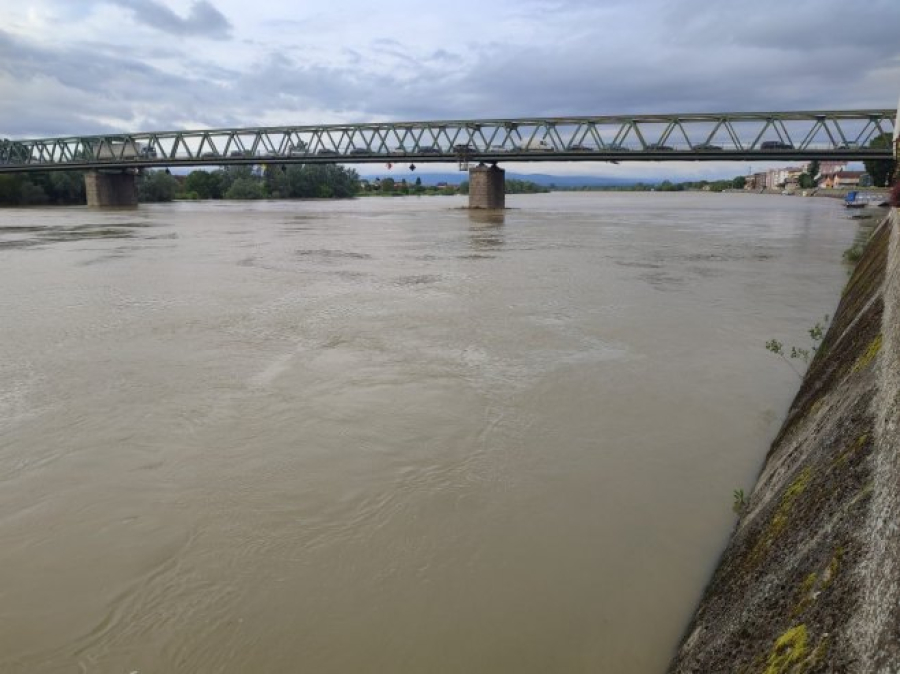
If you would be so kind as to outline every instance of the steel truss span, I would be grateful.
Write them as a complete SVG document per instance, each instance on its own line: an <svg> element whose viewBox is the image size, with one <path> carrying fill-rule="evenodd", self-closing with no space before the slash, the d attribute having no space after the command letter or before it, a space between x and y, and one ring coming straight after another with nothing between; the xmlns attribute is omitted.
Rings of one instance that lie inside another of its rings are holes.
<svg viewBox="0 0 900 674"><path fill-rule="evenodd" d="M548 161L809 160L814 159L857 160L891 157L890 141L877 148L868 147L877 138L889 138L893 132L897 110L875 109L870 110L614 116L471 120L274 127L158 132L19 140L0 139L0 172L51 170L110 169L240 164L441 162L459 161L462 167L470 161Z"/></svg>

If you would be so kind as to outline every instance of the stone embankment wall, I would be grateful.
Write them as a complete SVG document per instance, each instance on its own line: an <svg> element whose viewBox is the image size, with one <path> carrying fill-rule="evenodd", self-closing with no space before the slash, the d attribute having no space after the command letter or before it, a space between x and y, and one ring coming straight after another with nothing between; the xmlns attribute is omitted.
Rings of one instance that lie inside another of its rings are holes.
<svg viewBox="0 0 900 674"><path fill-rule="evenodd" d="M817 672L900 673L900 393L900 218L895 210L876 230L844 290L837 312L768 455L760 476L669 670L676 673L809 674Z"/></svg>

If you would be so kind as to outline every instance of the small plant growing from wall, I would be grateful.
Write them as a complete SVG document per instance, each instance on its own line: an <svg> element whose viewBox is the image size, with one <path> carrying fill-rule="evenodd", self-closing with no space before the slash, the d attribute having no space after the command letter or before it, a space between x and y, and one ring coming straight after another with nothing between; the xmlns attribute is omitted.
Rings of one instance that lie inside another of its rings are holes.
<svg viewBox="0 0 900 674"><path fill-rule="evenodd" d="M824 337L826 329L830 320L830 316L825 315L822 322L817 322L808 332L812 341L810 348L791 346L789 353L782 342L776 339L769 340L765 345L766 349L782 358L788 364L798 377L802 379L802 373L793 365L792 360L802 360L804 364L808 364L812 356L818 351L819 345Z"/></svg>
<svg viewBox="0 0 900 674"><path fill-rule="evenodd" d="M733 500L732 509L734 513L740 516L746 509L748 504L743 489L736 489L733 493Z"/></svg>

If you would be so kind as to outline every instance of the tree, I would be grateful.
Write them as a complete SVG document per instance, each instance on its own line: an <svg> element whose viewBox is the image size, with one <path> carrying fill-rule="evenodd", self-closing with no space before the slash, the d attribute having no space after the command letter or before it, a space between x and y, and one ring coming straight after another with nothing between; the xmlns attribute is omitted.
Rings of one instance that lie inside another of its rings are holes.
<svg viewBox="0 0 900 674"><path fill-rule="evenodd" d="M818 160L811 160L807 168L806 173L814 179L819 175L820 171L820 164Z"/></svg>
<svg viewBox="0 0 900 674"><path fill-rule="evenodd" d="M81 172L67 171L59 171L50 174L49 185L50 190L48 194L52 203L65 204L82 204L86 203L86 192L83 174Z"/></svg>
<svg viewBox="0 0 900 674"><path fill-rule="evenodd" d="M289 186L287 176L287 170L284 166L274 165L265 165L263 173L263 179L267 196L271 198L285 198L289 196Z"/></svg>
<svg viewBox="0 0 900 674"><path fill-rule="evenodd" d="M798 178L798 183L801 188L806 189L814 187L816 183L815 182L812 175L808 173L802 173Z"/></svg>
<svg viewBox="0 0 900 674"><path fill-rule="evenodd" d="M46 192L39 186L28 181L24 181L21 186L20 191L20 203L24 205L41 205L49 203L50 199Z"/></svg>
<svg viewBox="0 0 900 674"><path fill-rule="evenodd" d="M138 179L138 200L141 202L165 202L172 201L179 187L178 182L174 177L164 171L148 171L141 174Z"/></svg>
<svg viewBox="0 0 900 674"><path fill-rule="evenodd" d="M895 160L871 159L873 160L865 160L864 163L867 173L872 177L873 181L876 186L888 186L893 175L896 165ZM886 148L892 148L892 135L888 133L883 133L876 137L869 143L868 147L881 149Z"/></svg>
<svg viewBox="0 0 900 674"><path fill-rule="evenodd" d="M733 189L744 189L746 185L746 178L743 176L737 176L732 180L731 185Z"/></svg>
<svg viewBox="0 0 900 674"><path fill-rule="evenodd" d="M234 180L225 195L225 198L230 199L248 200L265 198L265 194L263 184L258 178L246 177L241 177Z"/></svg>
<svg viewBox="0 0 900 674"><path fill-rule="evenodd" d="M220 171L216 171L211 173L203 170L195 170L188 175L184 183L184 192L194 192L199 199L219 199L223 198L225 190L224 185L224 174Z"/></svg>
<svg viewBox="0 0 900 674"><path fill-rule="evenodd" d="M395 179L387 177L389 178L384 178L381 182L381 189L383 193L392 193L394 189L395 183Z"/></svg>
<svg viewBox="0 0 900 674"><path fill-rule="evenodd" d="M20 202L20 192L22 179L20 174L0 174L0 205L18 205Z"/></svg>

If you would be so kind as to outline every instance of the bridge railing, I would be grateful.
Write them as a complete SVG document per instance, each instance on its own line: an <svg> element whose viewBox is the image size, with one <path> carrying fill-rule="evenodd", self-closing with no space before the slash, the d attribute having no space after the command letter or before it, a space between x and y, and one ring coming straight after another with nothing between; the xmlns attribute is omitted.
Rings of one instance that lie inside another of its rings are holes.
<svg viewBox="0 0 900 674"><path fill-rule="evenodd" d="M619 158L688 159L806 157L860 158L890 154L891 142L880 143L894 132L896 110L861 110L849 111L776 113L750 113L483 120L251 128L161 132L20 140L0 139L0 171L21 169L183 165L283 162L362 162L399 160L446 161L456 158L502 158L506 160Z"/></svg>

